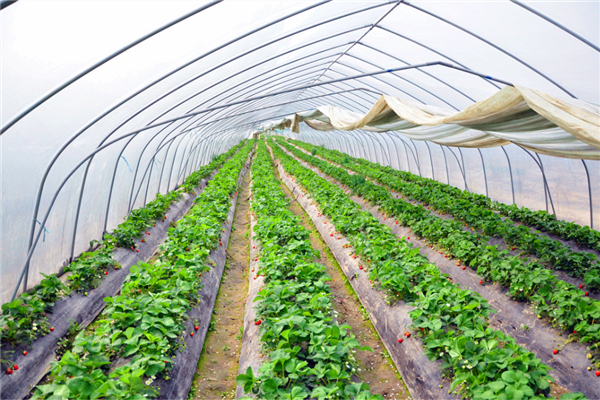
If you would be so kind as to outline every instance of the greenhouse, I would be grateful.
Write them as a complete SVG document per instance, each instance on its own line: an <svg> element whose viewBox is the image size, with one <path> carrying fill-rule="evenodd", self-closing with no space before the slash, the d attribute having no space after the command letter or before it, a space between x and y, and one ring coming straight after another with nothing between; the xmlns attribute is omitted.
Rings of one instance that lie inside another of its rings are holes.
<svg viewBox="0 0 600 400"><path fill-rule="evenodd" d="M600 3L596 1L313 1L65 1L1 0L1 230L0 399L8 399L448 399L600 399Z"/></svg>

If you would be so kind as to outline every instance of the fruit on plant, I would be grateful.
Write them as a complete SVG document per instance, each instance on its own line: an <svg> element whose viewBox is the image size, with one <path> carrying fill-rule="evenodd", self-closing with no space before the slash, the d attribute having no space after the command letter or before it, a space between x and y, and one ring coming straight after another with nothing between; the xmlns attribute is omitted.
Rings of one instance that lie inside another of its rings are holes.
<svg viewBox="0 0 600 400"><path fill-rule="evenodd" d="M580 286L579 284L579 288L582 289L583 287L582 283Z"/></svg>
<svg viewBox="0 0 600 400"><path fill-rule="evenodd" d="M23 354L25 357L28 353L25 349L22 354Z"/></svg>
<svg viewBox="0 0 600 400"><path fill-rule="evenodd" d="M410 337L410 332L405 332L404 334L407 338Z"/></svg>
<svg viewBox="0 0 600 400"><path fill-rule="evenodd" d="M584 296L588 296L588 292L586 292L585 291Z"/></svg>
<svg viewBox="0 0 600 400"><path fill-rule="evenodd" d="M480 283L480 285L483 285L483 280L481 280Z"/></svg>
<svg viewBox="0 0 600 400"><path fill-rule="evenodd" d="M600 370L597 370L595 373L598 378L600 375Z"/></svg>
<svg viewBox="0 0 600 400"><path fill-rule="evenodd" d="M192 336L194 336L194 332L190 332L190 336L194 337Z"/></svg>
<svg viewBox="0 0 600 400"><path fill-rule="evenodd" d="M6 369L6 373L9 375L13 373L13 370L11 368L7 368L9 369Z"/></svg>
<svg viewBox="0 0 600 400"><path fill-rule="evenodd" d="M50 331L54 331L54 327L50 327Z"/></svg>
<svg viewBox="0 0 600 400"><path fill-rule="evenodd" d="M138 249L135 251L139 253L139 249Z"/></svg>
<svg viewBox="0 0 600 400"><path fill-rule="evenodd" d="M403 341L403 338L399 338L398 341L400 343L404 342Z"/></svg>
<svg viewBox="0 0 600 400"><path fill-rule="evenodd" d="M587 359L591 359L592 358L592 354L590 353L589 353L586 355Z"/></svg>
<svg viewBox="0 0 600 400"><path fill-rule="evenodd" d="M194 328L197 332L199 330L199 326L195 326Z"/></svg>
<svg viewBox="0 0 600 400"><path fill-rule="evenodd" d="M257 320L256 322L255 320L255 325L261 325L261 320Z"/></svg>
<svg viewBox="0 0 600 400"><path fill-rule="evenodd" d="M515 247L510 248L513 250L515 250Z"/></svg>
<svg viewBox="0 0 600 400"><path fill-rule="evenodd" d="M591 371L591 367L589 365L587 368L588 371Z"/></svg>
<svg viewBox="0 0 600 400"><path fill-rule="evenodd" d="M554 348L553 353L555 356L558 352L558 350L556 349L555 350Z"/></svg>
<svg viewBox="0 0 600 400"><path fill-rule="evenodd" d="M465 270L466 267L464 266L463 265L462 270Z"/></svg>
<svg viewBox="0 0 600 400"><path fill-rule="evenodd" d="M410 237L407 237L407 240L410 240Z"/></svg>
<svg viewBox="0 0 600 400"><path fill-rule="evenodd" d="M108 271L104 271L104 274L107 275L108 275Z"/></svg>
<svg viewBox="0 0 600 400"><path fill-rule="evenodd" d="M19 370L19 368L17 364L16 363L13 367L13 370Z"/></svg>

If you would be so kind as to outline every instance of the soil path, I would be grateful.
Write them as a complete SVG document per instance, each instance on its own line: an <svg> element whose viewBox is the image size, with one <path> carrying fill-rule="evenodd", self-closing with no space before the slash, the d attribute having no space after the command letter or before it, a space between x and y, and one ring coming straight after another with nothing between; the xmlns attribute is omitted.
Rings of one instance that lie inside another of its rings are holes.
<svg viewBox="0 0 600 400"><path fill-rule="evenodd" d="M227 261L211 324L198 364L192 387L193 399L234 399L239 356L241 344L245 302L248 288L249 242L248 238L249 226L249 188L250 174L246 174L240 189L232 231L227 252Z"/></svg>
<svg viewBox="0 0 600 400"><path fill-rule="evenodd" d="M330 250L322 240L316 228L302 207L296 200L286 185L281 181L281 187L290 202L290 210L296 215L302 217L302 224L310 233L310 239L312 247L320 252L320 258L315 260L326 267L327 273L333 280L329 282L334 300L334 309L337 313L337 319L340 325L346 324L352 327L352 332L361 344L372 348L374 352L357 352L356 357L359 363L359 369L356 373L359 379L370 385L371 393L383 395L385 399L412 399L400 375L395 368L384 346L368 318L367 313L363 308ZM278 171L275 167L275 174L281 179Z"/></svg>

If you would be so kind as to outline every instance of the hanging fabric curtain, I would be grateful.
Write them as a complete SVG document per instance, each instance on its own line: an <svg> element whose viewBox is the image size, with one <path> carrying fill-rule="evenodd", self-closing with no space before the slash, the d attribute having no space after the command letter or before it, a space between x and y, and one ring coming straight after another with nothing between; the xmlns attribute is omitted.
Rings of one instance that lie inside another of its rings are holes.
<svg viewBox="0 0 600 400"><path fill-rule="evenodd" d="M434 106L416 104L392 96L382 95L365 115L329 105L296 114L270 124L262 129L291 128L293 132L299 133L299 125L302 121L314 129L323 131L334 130L363 130L377 132L396 131L411 139L431 141L441 145L459 147L482 148L500 146L514 143L541 154L568 158L600 160L600 106L577 100L561 100L542 92L516 85L506 87L487 99L478 102L457 113Z"/></svg>

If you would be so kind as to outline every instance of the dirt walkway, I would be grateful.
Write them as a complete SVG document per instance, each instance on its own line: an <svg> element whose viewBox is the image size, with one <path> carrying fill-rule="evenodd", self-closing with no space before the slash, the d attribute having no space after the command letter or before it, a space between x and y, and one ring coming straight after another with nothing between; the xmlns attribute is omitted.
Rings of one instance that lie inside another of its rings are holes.
<svg viewBox="0 0 600 400"><path fill-rule="evenodd" d="M365 311L329 249L322 240L308 215L304 211L302 207L295 199L285 184L281 181L281 186L290 202L290 211L302 218L302 225L310 231L310 238L312 247L320 252L321 257L316 261L326 266L327 274L334 280L329 282L334 300L334 309L338 314L337 318L340 324L346 324L352 327L352 331L361 345L367 345L373 349L373 353L367 352L360 352L356 354L360 368L357 372L358 378L369 385L373 394L379 394L388 399L411 399L410 395L407 390L402 379L393 366L388 354L370 322ZM274 173L279 177L277 168Z"/></svg>
<svg viewBox="0 0 600 400"><path fill-rule="evenodd" d="M227 261L211 324L198 365L192 386L193 399L234 399L242 332L245 301L248 288L247 271L249 263L249 243L248 239L249 225L249 174L247 174L240 189L232 231L227 252Z"/></svg>

